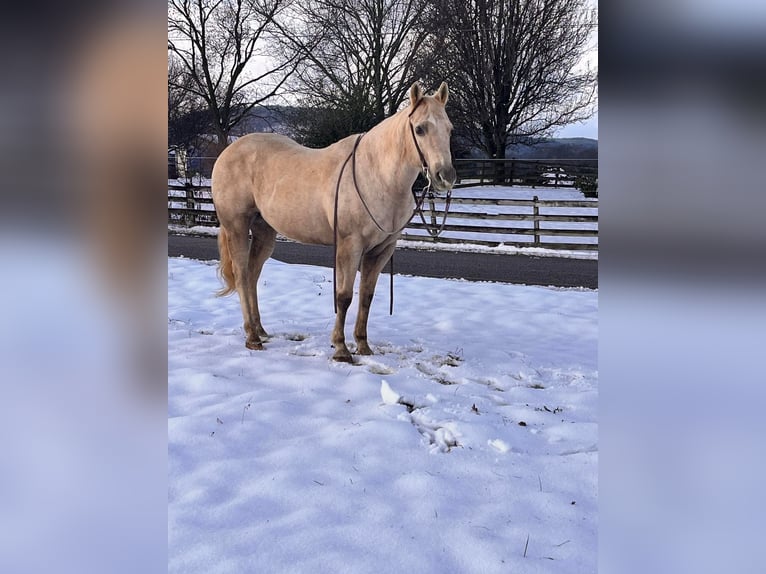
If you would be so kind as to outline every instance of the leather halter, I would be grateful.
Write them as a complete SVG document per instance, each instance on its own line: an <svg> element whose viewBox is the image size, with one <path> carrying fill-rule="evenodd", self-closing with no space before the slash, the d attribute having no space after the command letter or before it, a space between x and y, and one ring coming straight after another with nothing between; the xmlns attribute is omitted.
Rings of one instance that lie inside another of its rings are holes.
<svg viewBox="0 0 766 574"><path fill-rule="evenodd" d="M417 141L417 140L413 125L411 120L407 123L409 123L410 130L414 144L418 153L421 164L421 168L424 175L428 180L430 186L430 178L429 167L424 155ZM424 100L426 98L421 98L415 105L408 115L408 118L410 118Z"/></svg>
<svg viewBox="0 0 766 574"><path fill-rule="evenodd" d="M412 121L409 121L410 131L416 148L420 158L422 172L427 181L427 185L423 189L419 204L416 207L415 212L419 213L422 222L429 235L436 237L441 233L445 226L447 214L451 203L451 188L447 192L444 213L441 224L437 227L434 213L434 202L433 204L434 195L431 189L431 176L428 164L417 140ZM427 194L431 203L432 217L432 225L427 222L423 213L422 205ZM425 98L421 98L409 113L407 118L410 118Z"/></svg>

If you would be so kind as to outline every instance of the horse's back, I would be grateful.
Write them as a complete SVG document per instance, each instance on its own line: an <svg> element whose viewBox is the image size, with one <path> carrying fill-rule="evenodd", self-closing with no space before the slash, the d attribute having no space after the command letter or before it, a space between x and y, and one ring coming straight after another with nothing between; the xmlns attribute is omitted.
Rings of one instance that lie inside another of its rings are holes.
<svg viewBox="0 0 766 574"><path fill-rule="evenodd" d="M222 189L223 183L230 184L234 180L239 180L248 176L257 175L258 171L268 167L275 157L299 150L303 147L286 136L270 133L254 133L239 138L225 149L216 161L212 173L213 186Z"/></svg>
<svg viewBox="0 0 766 574"><path fill-rule="evenodd" d="M243 157L248 157L268 153L282 153L293 150L307 149L288 137L280 134L272 133L252 133L239 138L227 147L222 153L218 161L226 162L235 162Z"/></svg>

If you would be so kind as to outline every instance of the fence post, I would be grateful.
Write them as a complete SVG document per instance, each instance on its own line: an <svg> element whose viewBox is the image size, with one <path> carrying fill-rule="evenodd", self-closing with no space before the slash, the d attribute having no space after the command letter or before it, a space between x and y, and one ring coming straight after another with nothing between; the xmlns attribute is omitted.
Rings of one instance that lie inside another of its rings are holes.
<svg viewBox="0 0 766 574"><path fill-rule="evenodd" d="M186 227L190 227L194 226L195 222L195 215L193 211L195 208L195 204L193 191L193 187L191 182L187 181L184 186L185 187L186 205L186 209L189 210L184 213L184 224Z"/></svg>
<svg viewBox="0 0 766 574"><path fill-rule="evenodd" d="M495 159L493 167L493 175L492 182L496 185L503 185L505 182L505 163L504 158L499 158L492 158Z"/></svg>
<svg viewBox="0 0 766 574"><path fill-rule="evenodd" d="M538 205L539 198L535 195L533 198L533 212L534 234L534 245L539 246L540 242L540 238L539 231L540 233L539 220L539 203Z"/></svg>

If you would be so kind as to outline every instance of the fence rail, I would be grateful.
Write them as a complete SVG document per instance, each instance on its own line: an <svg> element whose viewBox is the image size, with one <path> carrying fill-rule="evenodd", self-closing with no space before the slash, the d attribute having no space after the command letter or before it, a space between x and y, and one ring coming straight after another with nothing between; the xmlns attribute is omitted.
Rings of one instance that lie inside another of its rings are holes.
<svg viewBox="0 0 766 574"><path fill-rule="evenodd" d="M539 199L536 195L529 199L516 199L504 197L477 197L480 190L472 190L470 196L459 195L461 189L456 189L452 202L451 208L441 235L433 238L430 225L424 225L418 216L413 217L402 235L404 240L434 243L461 243L490 246L507 245L518 247L539 247L558 250L598 250L598 200ZM216 227L218 223L208 185L168 183L168 211L169 223L185 227L201 226ZM425 219L435 226L442 221L445 206L443 198L435 197L425 202ZM494 195L512 193L512 187L502 192L493 191Z"/></svg>
<svg viewBox="0 0 766 574"><path fill-rule="evenodd" d="M512 159L455 159L453 163L458 175L457 188L481 185L520 185L534 187L572 187L581 190L586 197L598 197L598 159Z"/></svg>
<svg viewBox="0 0 766 574"><path fill-rule="evenodd" d="M459 177L456 188L489 185L500 185L509 186L518 185L534 187L571 187L579 189L586 197L593 198L598 197L598 159L486 159L454 159L453 164ZM215 161L214 157L175 155L168 155L168 178L186 177L209 178Z"/></svg>

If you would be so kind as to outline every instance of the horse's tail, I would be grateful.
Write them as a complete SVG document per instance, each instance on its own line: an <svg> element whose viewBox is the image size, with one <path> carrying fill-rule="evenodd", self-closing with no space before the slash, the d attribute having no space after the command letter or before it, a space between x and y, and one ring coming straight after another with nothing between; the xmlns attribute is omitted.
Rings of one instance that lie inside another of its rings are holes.
<svg viewBox="0 0 766 574"><path fill-rule="evenodd" d="M225 228L221 224L218 239L218 246L220 258L218 269L218 274L225 286L215 293L219 297L228 295L232 293L236 290L236 286L232 260Z"/></svg>

